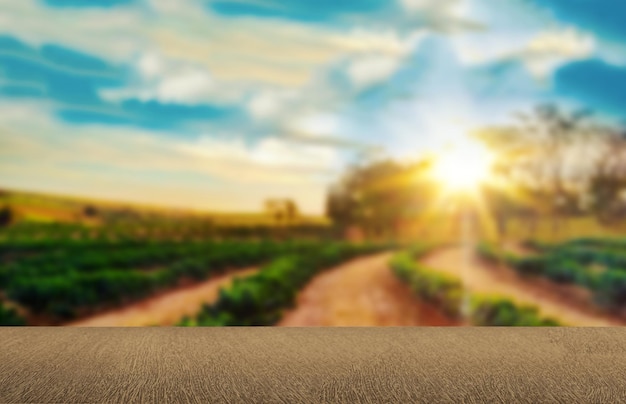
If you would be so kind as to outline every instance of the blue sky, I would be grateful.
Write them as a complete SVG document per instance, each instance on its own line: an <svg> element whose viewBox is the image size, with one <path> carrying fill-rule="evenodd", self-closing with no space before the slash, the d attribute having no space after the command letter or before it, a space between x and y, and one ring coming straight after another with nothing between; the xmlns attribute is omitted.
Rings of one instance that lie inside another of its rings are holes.
<svg viewBox="0 0 626 404"><path fill-rule="evenodd" d="M529 110L539 103L555 102L568 107L591 107L607 120L622 121L626 97L626 29L619 16L626 15L626 5L617 0L363 0L326 1L232 0L21 0L0 2L0 186L115 199L216 211L256 211L267 197L293 197L305 212L322 213L326 188L356 156L374 152L410 159L460 138L476 127L510 122L515 112Z"/></svg>

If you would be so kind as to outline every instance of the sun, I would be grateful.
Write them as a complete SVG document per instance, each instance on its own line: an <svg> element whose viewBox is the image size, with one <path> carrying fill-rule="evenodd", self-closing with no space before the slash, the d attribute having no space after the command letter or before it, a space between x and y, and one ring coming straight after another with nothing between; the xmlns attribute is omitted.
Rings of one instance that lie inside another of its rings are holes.
<svg viewBox="0 0 626 404"><path fill-rule="evenodd" d="M470 191L474 190L489 178L493 161L493 155L484 147L476 142L472 142L468 140L443 151L436 156L432 173L435 179L451 191Z"/></svg>

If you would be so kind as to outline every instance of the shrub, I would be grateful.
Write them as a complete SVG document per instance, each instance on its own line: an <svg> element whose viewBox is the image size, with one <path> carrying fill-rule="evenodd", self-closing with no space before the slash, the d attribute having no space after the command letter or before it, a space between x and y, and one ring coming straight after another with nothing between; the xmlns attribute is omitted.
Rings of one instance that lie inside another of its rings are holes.
<svg viewBox="0 0 626 404"><path fill-rule="evenodd" d="M621 271L606 271L598 277L597 284L594 295L595 301L606 308L613 309L618 309L623 308L626 304L626 273Z"/></svg>
<svg viewBox="0 0 626 404"><path fill-rule="evenodd" d="M496 248L487 243L482 242L477 247L477 251L478 255L486 261L492 263L500 263L504 259L504 255L500 252L496 250Z"/></svg>
<svg viewBox="0 0 626 404"><path fill-rule="evenodd" d="M466 293L460 280L437 272L417 263L411 254L404 252L394 256L390 262L391 267L395 275L423 300L436 304L450 317L457 318L461 315L461 304ZM475 325L496 326L500 325L519 326L555 326L559 324L555 319L540 317L536 308L528 305L518 306L510 300L502 298L476 295L470 295L471 311L470 321Z"/></svg>
<svg viewBox="0 0 626 404"><path fill-rule="evenodd" d="M471 320L474 325L493 326L555 326L559 324L556 320L549 318L541 318L536 307L525 305L518 306L512 301L504 298L492 297L474 296L472 303Z"/></svg>
<svg viewBox="0 0 626 404"><path fill-rule="evenodd" d="M17 326L26 325L25 320L18 315L18 314L14 309L6 307L0 303L0 326Z"/></svg>
<svg viewBox="0 0 626 404"><path fill-rule="evenodd" d="M281 257L273 261L259 272L246 278L236 278L229 289L220 290L218 300L212 305L206 305L200 312L195 319L185 319L180 325L191 325L212 326L217 325L242 326L270 325L279 321L283 310L293 305L298 290L302 288L315 274L324 269L357 255L380 250L384 246L356 246L345 244L335 244L324 247L320 247L316 250L310 250L305 254L293 254Z"/></svg>
<svg viewBox="0 0 626 404"><path fill-rule="evenodd" d="M509 260L513 259L513 266L523 275L539 275L545 272L547 265L546 259L543 257L523 257L515 259L511 254Z"/></svg>

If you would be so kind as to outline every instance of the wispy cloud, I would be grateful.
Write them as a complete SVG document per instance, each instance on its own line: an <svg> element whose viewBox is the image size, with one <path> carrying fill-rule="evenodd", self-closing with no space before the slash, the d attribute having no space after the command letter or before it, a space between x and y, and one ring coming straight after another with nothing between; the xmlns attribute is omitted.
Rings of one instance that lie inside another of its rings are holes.
<svg viewBox="0 0 626 404"><path fill-rule="evenodd" d="M187 199L195 206L252 209L267 195L286 193L296 196L312 211L321 211L326 184L359 154L382 150L395 156L413 156L461 136L475 126L504 122L515 112L549 100L595 108L616 119L622 115L625 53L619 6L608 7L610 1L576 2L521 0L348 0L344 1L212 0L104 0L84 2L73 0L0 0L0 176L6 185L19 183L35 188L114 194L135 200L161 198L172 203Z"/></svg>

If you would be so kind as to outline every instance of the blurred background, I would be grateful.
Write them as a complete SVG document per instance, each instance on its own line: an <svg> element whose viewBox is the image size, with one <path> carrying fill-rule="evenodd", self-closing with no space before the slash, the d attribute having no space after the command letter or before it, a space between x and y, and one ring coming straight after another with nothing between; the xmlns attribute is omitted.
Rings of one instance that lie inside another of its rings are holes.
<svg viewBox="0 0 626 404"><path fill-rule="evenodd" d="M626 6L614 1L506 0L349 0L343 1L213 0L0 0L0 325L127 326L225 326L248 325L305 326L613 326L626 324L626 75Z"/></svg>

